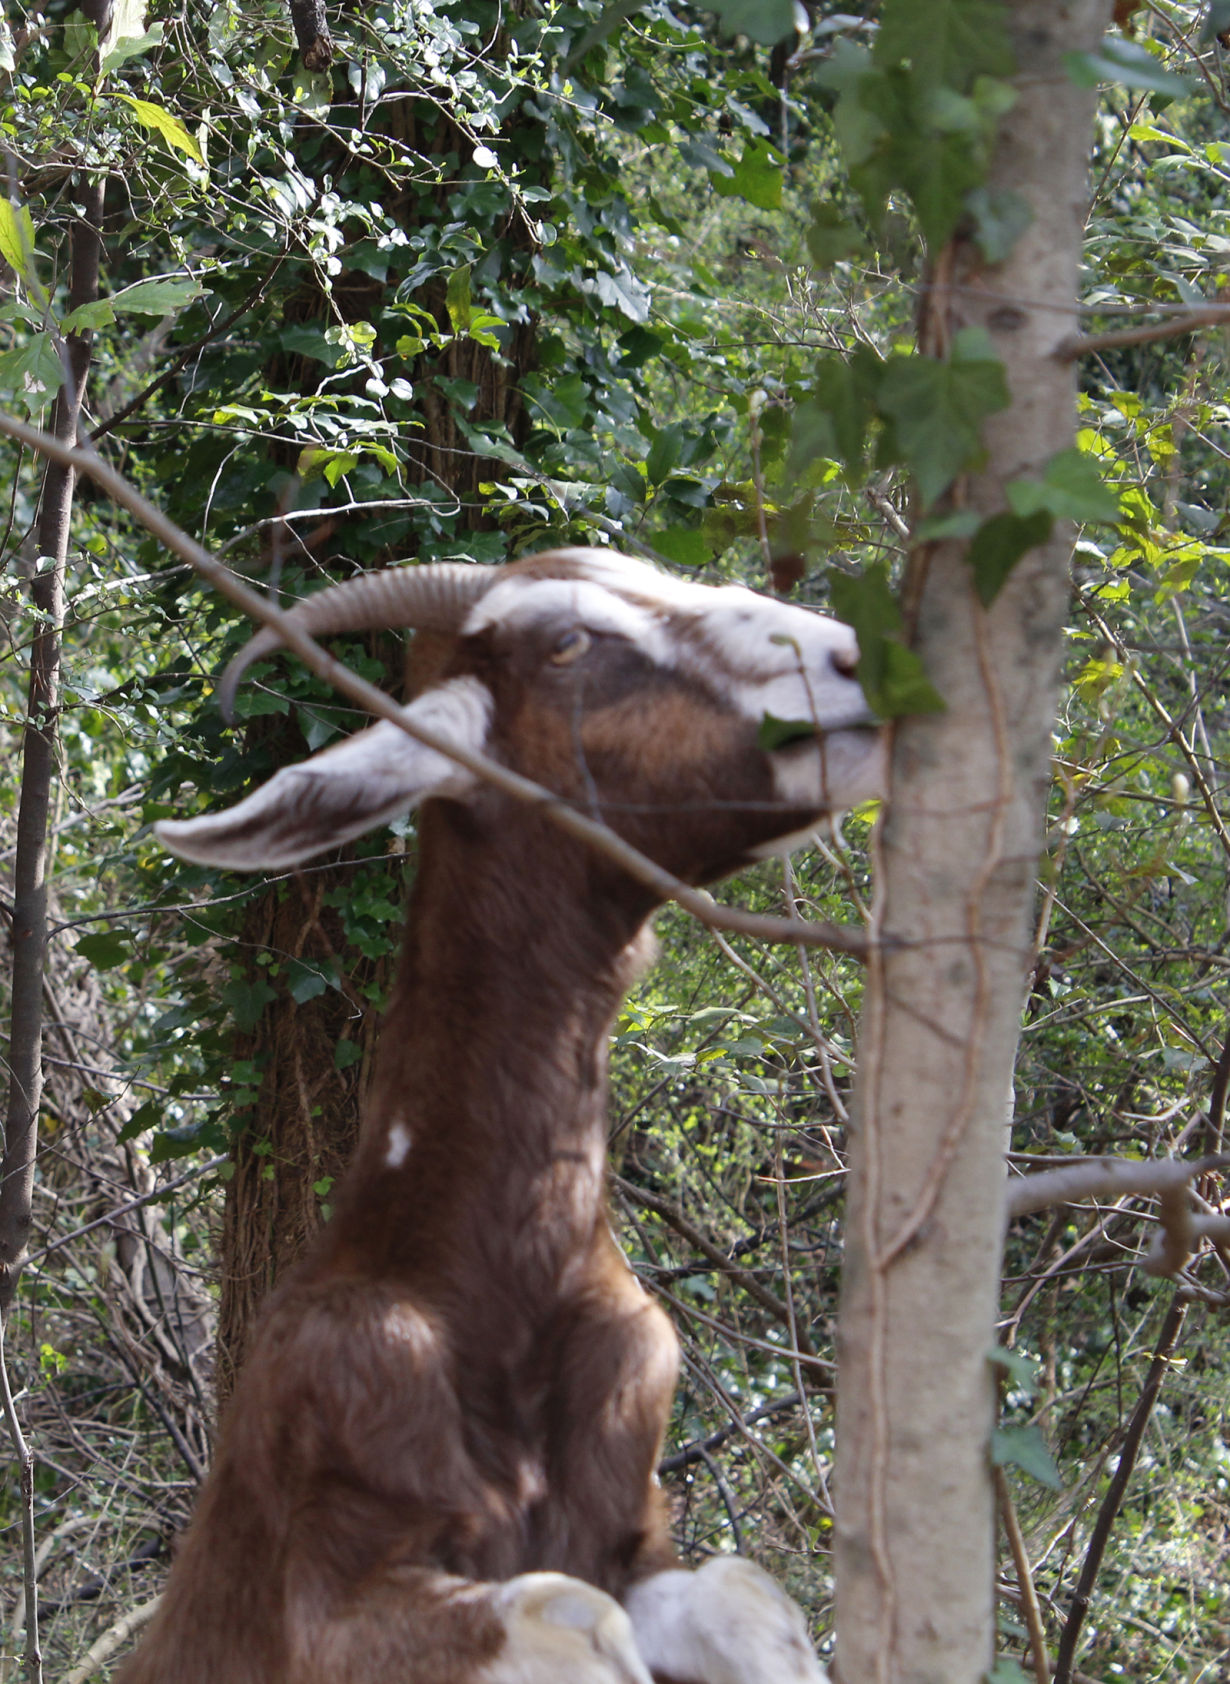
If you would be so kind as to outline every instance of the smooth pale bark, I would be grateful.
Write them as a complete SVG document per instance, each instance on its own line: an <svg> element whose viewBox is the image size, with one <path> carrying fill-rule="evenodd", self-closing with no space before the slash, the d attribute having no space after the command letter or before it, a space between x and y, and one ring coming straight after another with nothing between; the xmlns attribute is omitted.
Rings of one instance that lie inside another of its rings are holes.
<svg viewBox="0 0 1230 1684"><path fill-rule="evenodd" d="M895 732L890 799L878 846L876 928L909 944L874 959L869 969L847 1218L838 1384L837 1673L841 1684L979 1684L994 1660L995 1517L990 1445L994 1403L993 1346L1002 1246L1005 1126L1031 940L1030 917L1043 825L1068 597L1069 531L1057 530L1052 541L1026 555L989 611L979 604L961 544L921 545L912 556L904 595L914 642L948 710L900 722ZM1074 366L1052 352L1073 331L1093 100L1066 77L1063 53L1095 44L1107 19L1101 0L1012 6L1020 99L1004 125L990 184L1026 198L1034 221L1002 267L986 268L974 247L959 242L940 255L923 308L920 349L941 356L961 327L983 326L1005 366L1013 403L986 427L987 466L955 489L954 500L988 514L1004 508L1004 482L1041 473L1049 457L1072 442L1075 414Z"/></svg>

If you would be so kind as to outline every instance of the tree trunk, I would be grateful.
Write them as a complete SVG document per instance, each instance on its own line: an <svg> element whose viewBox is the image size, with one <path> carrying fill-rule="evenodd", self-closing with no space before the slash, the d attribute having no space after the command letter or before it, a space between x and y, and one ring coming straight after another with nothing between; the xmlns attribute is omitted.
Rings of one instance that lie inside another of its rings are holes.
<svg viewBox="0 0 1230 1684"><path fill-rule="evenodd" d="M980 605L961 543L919 545L909 563L904 600L914 643L946 705L945 713L903 720L895 730L890 799L879 841L875 921L879 933L905 944L882 952L869 967L847 1216L838 1385L837 1673L842 1684L980 1684L995 1656L995 1520L990 1445L995 1390L991 1362L1002 1248L1006 1129L1021 1006L1031 950L1030 915L1043 826L1068 593L1069 532L1059 531L1020 561L989 611ZM1005 263L989 269L971 242L956 241L934 265L919 342L923 353L942 356L959 328L985 327L1005 368L1013 404L986 427L987 467L966 480L960 501L987 516L1004 508L1004 483L1039 473L1074 434L1074 366L1052 354L1073 328L1093 98L1067 78L1063 53L1094 45L1105 18L1101 0L1033 0L1010 9L1017 56L1018 103L1003 125L989 186L1024 196L1034 220Z"/></svg>
<svg viewBox="0 0 1230 1684"><path fill-rule="evenodd" d="M32 645L14 866L13 955L9 1062L10 1081L0 1185L0 1316L7 1317L28 1245L42 1075L43 984L47 938L47 870L49 821L55 770L65 578L74 485L73 472L53 463L46 468L36 532L37 554L53 563L32 580L32 600L44 619ZM81 214L71 228L70 311L98 298L104 179L83 182ZM66 377L54 404L51 431L63 442L74 443L90 360L90 335L77 333L68 337Z"/></svg>

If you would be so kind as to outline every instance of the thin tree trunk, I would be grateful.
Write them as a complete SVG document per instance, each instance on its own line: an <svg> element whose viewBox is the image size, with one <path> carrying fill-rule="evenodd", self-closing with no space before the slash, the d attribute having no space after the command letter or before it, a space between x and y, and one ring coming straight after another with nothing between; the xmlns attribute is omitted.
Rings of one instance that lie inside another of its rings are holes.
<svg viewBox="0 0 1230 1684"><path fill-rule="evenodd" d="M28 1244L42 1074L43 980L47 939L46 888L49 819L56 761L65 575L74 484L72 472L53 462L46 469L36 533L38 555L53 562L32 581L33 602L44 618L32 646L14 871L13 956L9 1061L10 1083L0 1184L0 1316L7 1317ZM82 209L71 233L70 311L98 298L104 179L82 183ZM75 334L68 337L66 379L55 401L51 431L66 443L74 443L90 360L90 335Z"/></svg>
<svg viewBox="0 0 1230 1684"><path fill-rule="evenodd" d="M1067 602L1069 533L1060 532L1021 561L989 611L981 606L960 544L920 545L907 572L906 601L915 646L946 703L946 713L904 720L895 732L890 802L879 842L876 926L908 944L874 958L869 970L847 1214L838 1378L837 1671L841 1684L979 1684L993 1662L995 1510L990 1449L994 1396L991 1362L1002 1248L1005 1126L1030 945L1029 915L1041 842ZM957 242L935 262L921 332L921 350L941 356L961 327L985 327L1006 370L1013 406L986 428L987 467L965 482L963 502L986 515L1003 509L1005 481L1040 474L1050 456L1073 440L1074 371L1052 351L1071 330L1085 202L1093 98L1067 78L1063 53L1095 44L1104 15L1101 0L1030 0L1010 9L1018 62L1018 102L1002 131L990 186L1020 193L1032 207L1032 224L1002 267L987 269L972 244Z"/></svg>

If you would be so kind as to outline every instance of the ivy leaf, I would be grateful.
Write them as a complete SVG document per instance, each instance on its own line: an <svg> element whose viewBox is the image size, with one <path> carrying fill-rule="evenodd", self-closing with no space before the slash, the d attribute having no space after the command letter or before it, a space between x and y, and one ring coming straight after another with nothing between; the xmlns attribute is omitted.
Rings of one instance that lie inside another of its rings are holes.
<svg viewBox="0 0 1230 1684"><path fill-rule="evenodd" d="M1053 1457L1037 1424L1018 1427L994 1429L992 1436L992 1462L998 1466L1014 1465L1038 1483L1052 1490L1062 1490L1062 1480Z"/></svg>
<svg viewBox="0 0 1230 1684"><path fill-rule="evenodd" d="M888 67L907 61L920 88L945 86L964 93L978 75L1009 77L1016 66L1007 31L1006 7L998 0L887 0L875 46L876 61Z"/></svg>
<svg viewBox="0 0 1230 1684"><path fill-rule="evenodd" d="M824 456L841 461L855 474L862 472L870 431L877 412L877 395L885 364L871 348L861 346L849 357L828 356L821 359L814 372L811 397L796 407L793 418L789 471L797 475L815 457Z"/></svg>
<svg viewBox="0 0 1230 1684"><path fill-rule="evenodd" d="M1186 79L1166 69L1143 43L1109 36L1093 51L1064 53L1064 63L1070 77L1078 85L1092 87L1105 82L1115 82L1127 88L1181 97L1193 93L1192 84Z"/></svg>
<svg viewBox="0 0 1230 1684"><path fill-rule="evenodd" d="M1007 258L1018 240L1032 223L1033 213L1027 201L1013 190L991 189L980 185L967 194L966 206L973 219L976 237L983 254L989 263L998 264Z"/></svg>
<svg viewBox="0 0 1230 1684"><path fill-rule="evenodd" d="M915 474L925 507L931 505L959 473L981 460L981 422L989 415L1008 406L1010 399L1001 362L981 355L961 356L959 342L949 362L920 356L888 359L880 383L880 405L895 423L896 440L906 463Z"/></svg>
<svg viewBox="0 0 1230 1684"><path fill-rule="evenodd" d="M882 717L942 711L945 704L929 680L919 657L898 640L903 621L888 581L887 566L876 565L857 577L834 573L829 580L834 612L856 631L860 653L858 677L871 708Z"/></svg>
<svg viewBox="0 0 1230 1684"><path fill-rule="evenodd" d="M707 0L707 9L716 14L725 30L731 33L741 33L753 41L768 46L773 46L794 32L798 26L798 8L793 0Z"/></svg>
<svg viewBox="0 0 1230 1684"><path fill-rule="evenodd" d="M783 178L781 155L767 140L751 139L746 143L741 158L734 166L732 175L710 174L710 182L715 192L722 197L740 197L760 209L771 210L779 208L782 202Z"/></svg>
<svg viewBox="0 0 1230 1684"><path fill-rule="evenodd" d="M995 1366L1003 1369L1010 1375L1020 1389L1032 1396L1035 1391L1040 1365L1037 1360L1026 1356L1020 1351L996 1344L990 1348L989 1359Z"/></svg>
<svg viewBox="0 0 1230 1684"><path fill-rule="evenodd" d="M1086 522L1120 522L1122 515L1118 496L1102 479L1092 458L1075 446L1052 457L1045 467L1041 481L1017 480L1007 486L1006 493L1010 506L1017 515L1026 516L1043 509L1055 518Z"/></svg>
<svg viewBox="0 0 1230 1684"><path fill-rule="evenodd" d="M971 540L967 552L967 559L973 571L976 589L984 608L991 605L1014 567L1029 550L1045 542L1050 537L1053 521L1051 513L1043 508L1031 514L1021 515L1006 511L992 516L981 525Z"/></svg>
<svg viewBox="0 0 1230 1684"><path fill-rule="evenodd" d="M118 94L114 96L131 106L139 122L144 126L161 135L173 149L180 151L204 166L205 158L197 142L179 120L163 107L127 94Z"/></svg>
<svg viewBox="0 0 1230 1684"><path fill-rule="evenodd" d="M285 966L289 989L292 999L298 1004L302 1004L325 993L330 984L330 978L317 968L299 960L293 959Z"/></svg>
<svg viewBox="0 0 1230 1684"><path fill-rule="evenodd" d="M238 978L228 983L220 990L222 1002L229 1010L237 1028L244 1034L250 1033L255 1027L266 1005L276 998L275 991L262 977L249 982Z"/></svg>

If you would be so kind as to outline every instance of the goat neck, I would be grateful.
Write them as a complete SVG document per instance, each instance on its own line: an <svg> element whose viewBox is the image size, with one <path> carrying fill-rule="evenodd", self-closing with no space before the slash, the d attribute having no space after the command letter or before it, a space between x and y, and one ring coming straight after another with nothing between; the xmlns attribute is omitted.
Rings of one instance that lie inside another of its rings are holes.
<svg viewBox="0 0 1230 1684"><path fill-rule="evenodd" d="M603 1162L606 1134L607 1043L613 1016L650 954L644 922L653 904L648 894L581 846L563 841L548 819L501 803L471 805L436 801L423 810L421 859L399 974L382 1035L358 1155L330 1227L337 1258L349 1254L378 1275L427 1272L440 1283L441 1262L462 1268L475 1253L491 1268L549 1277L518 1284L542 1289L603 1221Z"/></svg>

